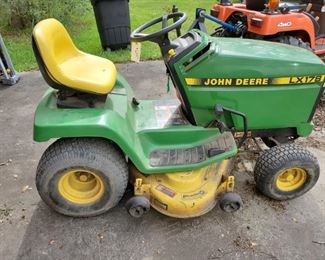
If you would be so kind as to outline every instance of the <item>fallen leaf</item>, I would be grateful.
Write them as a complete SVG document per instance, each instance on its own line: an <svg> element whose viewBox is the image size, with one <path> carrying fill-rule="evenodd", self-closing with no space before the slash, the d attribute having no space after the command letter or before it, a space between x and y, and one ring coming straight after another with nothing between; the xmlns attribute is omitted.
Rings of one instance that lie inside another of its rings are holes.
<svg viewBox="0 0 325 260"><path fill-rule="evenodd" d="M32 190L31 186L30 188L29 185L27 185L23 187L22 192L23 193L24 193L29 190Z"/></svg>
<svg viewBox="0 0 325 260"><path fill-rule="evenodd" d="M5 166L9 165L12 161L12 159L8 159L8 160L9 161L0 163L0 166Z"/></svg>
<svg viewBox="0 0 325 260"><path fill-rule="evenodd" d="M322 245L325 245L325 241L315 241L315 240L311 242Z"/></svg>

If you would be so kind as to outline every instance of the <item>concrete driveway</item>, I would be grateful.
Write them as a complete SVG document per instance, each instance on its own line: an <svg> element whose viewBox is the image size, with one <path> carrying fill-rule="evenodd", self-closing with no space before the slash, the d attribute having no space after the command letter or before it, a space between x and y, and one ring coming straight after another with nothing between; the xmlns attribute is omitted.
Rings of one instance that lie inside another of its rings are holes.
<svg viewBox="0 0 325 260"><path fill-rule="evenodd" d="M274 202L255 192L252 170L253 161L251 159L253 152L241 152L235 172L237 179L237 191L242 194L245 206L243 210L234 214L226 214L217 207L209 213L199 218L184 220L173 219L162 215L152 210L143 219L132 219L124 210L125 197L116 208L105 214L94 218L75 219L62 216L52 211L40 200L34 184L35 170L39 159L49 143L38 144L32 141L33 114L39 100L47 88L39 72L22 73L22 81L17 85L9 88L0 86L0 259L163 259L313 259L317 260L325 258L325 152L315 148L309 148L318 157L322 168L321 177L316 187L304 196L289 202ZM125 74L139 98L166 98L174 96L174 92L166 94L166 78L163 65L160 61L135 64L118 65L119 69Z"/></svg>

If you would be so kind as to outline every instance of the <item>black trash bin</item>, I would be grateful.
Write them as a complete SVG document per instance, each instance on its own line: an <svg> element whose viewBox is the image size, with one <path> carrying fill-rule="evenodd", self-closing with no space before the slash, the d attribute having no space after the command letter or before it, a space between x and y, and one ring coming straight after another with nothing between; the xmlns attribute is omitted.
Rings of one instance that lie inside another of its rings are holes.
<svg viewBox="0 0 325 260"><path fill-rule="evenodd" d="M104 50L114 50L129 47L130 43L130 23L129 4L129 0L91 0L94 10L98 31L100 35L101 43Z"/></svg>

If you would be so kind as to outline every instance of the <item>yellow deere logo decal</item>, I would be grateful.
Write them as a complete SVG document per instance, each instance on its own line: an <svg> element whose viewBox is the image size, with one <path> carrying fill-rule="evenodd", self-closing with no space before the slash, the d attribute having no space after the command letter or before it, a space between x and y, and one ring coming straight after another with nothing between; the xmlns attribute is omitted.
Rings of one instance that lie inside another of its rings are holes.
<svg viewBox="0 0 325 260"><path fill-rule="evenodd" d="M255 86L278 85L285 85L310 84L317 83L325 81L325 75L318 75L314 76L310 76L292 77L270 78L236 78L238 79L230 78L207 78L203 79L197 78L185 78L186 82L188 86Z"/></svg>

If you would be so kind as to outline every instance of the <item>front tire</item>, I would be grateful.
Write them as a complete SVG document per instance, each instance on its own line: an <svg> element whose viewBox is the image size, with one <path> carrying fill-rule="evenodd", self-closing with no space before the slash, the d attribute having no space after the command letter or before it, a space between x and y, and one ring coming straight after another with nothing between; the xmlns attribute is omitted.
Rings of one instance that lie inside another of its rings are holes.
<svg viewBox="0 0 325 260"><path fill-rule="evenodd" d="M38 165L36 176L36 186L41 197L47 205L56 211L67 216L80 217L86 217L95 216L103 213L116 206L124 194L128 181L128 171L126 162L121 152L117 149L115 145L103 139L89 138L73 138L71 139L61 139L52 144L44 153Z"/></svg>
<svg viewBox="0 0 325 260"><path fill-rule="evenodd" d="M276 146L266 151L258 158L254 171L254 176L257 188L259 191L268 197L277 200L286 200L293 199L302 195L309 191L316 183L319 177L320 172L319 165L316 158L308 151L294 144L285 144L287 145Z"/></svg>
<svg viewBox="0 0 325 260"><path fill-rule="evenodd" d="M305 42L301 39L300 38L288 35L284 35L273 39L270 41L273 41L281 43L286 44L297 47L303 48L311 51L312 50L309 43Z"/></svg>

